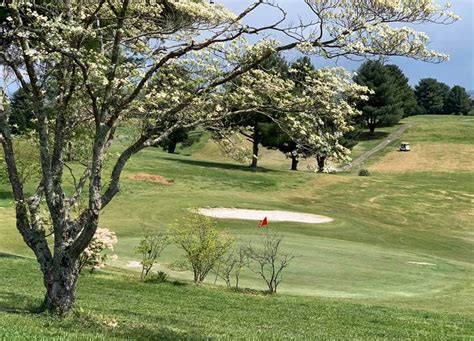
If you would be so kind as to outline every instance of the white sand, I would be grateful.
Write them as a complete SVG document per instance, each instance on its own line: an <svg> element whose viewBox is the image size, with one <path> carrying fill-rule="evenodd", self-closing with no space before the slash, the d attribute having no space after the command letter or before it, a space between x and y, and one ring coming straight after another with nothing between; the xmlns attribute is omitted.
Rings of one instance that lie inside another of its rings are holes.
<svg viewBox="0 0 474 341"><path fill-rule="evenodd" d="M203 215L215 218L228 219L232 219L251 220L260 221L266 217L267 217L269 223L274 222L280 222L284 221L289 222L295 222L315 224L331 222L334 219L319 215L295 212L281 211L253 210L247 209L225 208L199 208L199 213Z"/></svg>
<svg viewBox="0 0 474 341"><path fill-rule="evenodd" d="M141 268L141 263L137 261L130 261L129 263L128 261L127 267L130 268Z"/></svg>
<svg viewBox="0 0 474 341"><path fill-rule="evenodd" d="M436 264L432 263L420 262L410 261L407 263L416 265L429 266L436 266Z"/></svg>

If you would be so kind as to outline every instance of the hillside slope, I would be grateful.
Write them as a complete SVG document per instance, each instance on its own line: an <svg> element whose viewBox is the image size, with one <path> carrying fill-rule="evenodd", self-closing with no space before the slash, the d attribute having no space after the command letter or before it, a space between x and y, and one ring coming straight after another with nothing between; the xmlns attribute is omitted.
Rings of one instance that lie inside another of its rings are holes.
<svg viewBox="0 0 474 341"><path fill-rule="evenodd" d="M129 265L138 260L133 251L146 227L167 232L167 227L188 214L193 207L230 207L289 210L319 214L334 218L333 222L319 225L269 222L269 229L285 235L283 248L299 256L290 266L281 287L282 294L337 298L369 304L451 313L472 314L474 259L473 235L474 161L471 156L474 143L474 117L423 116L410 118L406 122L415 124L400 138L412 143L413 153L399 153L395 142L369 160L366 165L372 172L372 177L359 177L356 172L334 175L323 175L310 172L293 172L282 169L278 164L264 167L257 172L229 161L217 160L213 151L192 156L169 155L156 149L149 149L132 159L126 170L121 193L104 213L101 225L116 231L119 241L115 251L120 258L111 265L128 271L136 271ZM14 227L14 213L7 186L0 186L0 252L31 256ZM230 231L242 241L261 242L256 221L219 220L219 227ZM165 251L158 268L170 274L172 278L188 281L191 277L189 273L171 271L170 265L182 257L178 248L171 247ZM147 173L175 180L172 185L133 180L136 173ZM255 289L264 289L263 281L248 271L243 274L242 286ZM117 152L123 146L116 145Z"/></svg>

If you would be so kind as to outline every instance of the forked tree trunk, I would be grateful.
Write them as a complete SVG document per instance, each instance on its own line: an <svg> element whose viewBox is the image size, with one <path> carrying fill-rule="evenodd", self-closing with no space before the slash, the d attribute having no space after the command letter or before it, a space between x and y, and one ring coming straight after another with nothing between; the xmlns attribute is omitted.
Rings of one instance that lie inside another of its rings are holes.
<svg viewBox="0 0 474 341"><path fill-rule="evenodd" d="M46 293L44 303L44 308L50 312L62 315L72 309L74 305L76 297L76 289L79 270L77 261L71 259L69 255L65 254L55 258L56 265L52 267L50 271L44 275L45 277Z"/></svg>

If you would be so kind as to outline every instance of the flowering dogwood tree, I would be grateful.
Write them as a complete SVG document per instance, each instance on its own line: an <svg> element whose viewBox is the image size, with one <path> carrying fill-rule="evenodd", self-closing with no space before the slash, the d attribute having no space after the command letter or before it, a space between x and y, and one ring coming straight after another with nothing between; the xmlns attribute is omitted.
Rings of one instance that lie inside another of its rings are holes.
<svg viewBox="0 0 474 341"><path fill-rule="evenodd" d="M102 268L106 265L106 261L110 258L114 259L117 255L108 255L103 252L107 250L114 251L114 246L117 242L117 238L115 233L106 228L98 228L94 236L86 249L82 253L79 257L78 263L79 273L87 266L91 267L91 271Z"/></svg>
<svg viewBox="0 0 474 341"><path fill-rule="evenodd" d="M0 62L30 96L35 122L33 136L40 161L40 179L31 193L27 190L18 173L18 156L13 148L5 96L1 95L0 118L0 139L15 202L17 227L25 242L34 252L44 275L46 291L44 307L52 312L65 313L74 305L80 255L88 246L96 233L101 213L119 191L121 174L128 160L144 148L155 145L178 129L213 124L233 114L267 114L270 109L288 114L279 122L307 145L324 145L338 135L318 128L329 122L344 130L347 125L345 119L352 111L340 92L360 94L360 89L348 83L347 75L341 70L322 70L307 78L308 94L297 98L291 90L293 83L257 70L256 66L273 53L294 49L326 58L344 56L397 55L434 62L444 61L448 56L425 48L429 39L424 34L402 26L406 23L446 23L457 19L448 8L436 5L434 0L304 0L291 5L307 13L308 22L292 24L279 0L253 0L242 13L233 14L222 6L199 0L91 0L12 0L1 6L6 18L1 24ZM136 138L116 159L109 179L104 179L104 160L116 134L117 128L123 120L132 120L141 128ZM83 138L88 148L87 159L82 161L82 173L69 165L64 156L68 144L84 131ZM265 8L280 15L274 22L257 27L246 25L248 17ZM44 208L49 213L53 229L53 242L49 241L38 215ZM225 85L239 77L238 89L231 95L226 94ZM73 177L74 188L70 190L63 183L64 176ZM284 44L270 38L273 33L286 36ZM246 43L245 38L251 35L256 37L253 44ZM322 113L314 112L314 104L323 109ZM190 77L172 71L178 68Z"/></svg>

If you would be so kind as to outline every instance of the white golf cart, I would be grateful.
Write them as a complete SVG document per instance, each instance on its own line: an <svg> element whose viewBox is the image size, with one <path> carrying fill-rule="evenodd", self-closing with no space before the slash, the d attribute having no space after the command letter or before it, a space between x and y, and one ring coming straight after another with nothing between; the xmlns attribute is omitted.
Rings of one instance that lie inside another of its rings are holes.
<svg viewBox="0 0 474 341"><path fill-rule="evenodd" d="M402 142L400 146L400 149L399 150L403 152L407 152L410 151L410 144L406 142Z"/></svg>

